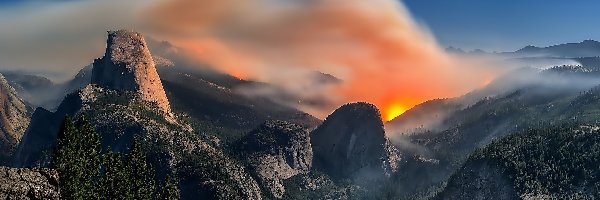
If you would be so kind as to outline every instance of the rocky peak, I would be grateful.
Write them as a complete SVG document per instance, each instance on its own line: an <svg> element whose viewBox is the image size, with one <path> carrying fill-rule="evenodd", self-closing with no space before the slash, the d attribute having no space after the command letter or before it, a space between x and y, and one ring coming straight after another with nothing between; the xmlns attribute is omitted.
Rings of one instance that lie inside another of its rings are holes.
<svg viewBox="0 0 600 200"><path fill-rule="evenodd" d="M144 38L140 33L122 30L108 32L107 46L105 54L103 58L94 60L92 74L92 83L109 89L133 91L138 93L143 101L154 103L164 112L171 116L171 109L161 81L157 71L155 63Z"/></svg>
<svg viewBox="0 0 600 200"><path fill-rule="evenodd" d="M297 125L282 121L267 121L258 128L251 132L236 145L242 156L255 172L263 186L276 198L282 198L285 191L283 181L301 173L307 173L312 165L312 150L310 142L309 132L299 125Z"/></svg>
<svg viewBox="0 0 600 200"><path fill-rule="evenodd" d="M28 108L24 102L17 96L17 92L9 84L2 74L0 74L0 162L12 153L26 130L30 121Z"/></svg>
<svg viewBox="0 0 600 200"><path fill-rule="evenodd" d="M314 155L314 165L317 169L322 170L335 179L377 179L388 175L396 170L397 162L399 158L398 152L385 135L383 124L379 110L373 104L363 103L353 103L342 106L335 111L324 121L325 122L311 133L311 139Z"/></svg>

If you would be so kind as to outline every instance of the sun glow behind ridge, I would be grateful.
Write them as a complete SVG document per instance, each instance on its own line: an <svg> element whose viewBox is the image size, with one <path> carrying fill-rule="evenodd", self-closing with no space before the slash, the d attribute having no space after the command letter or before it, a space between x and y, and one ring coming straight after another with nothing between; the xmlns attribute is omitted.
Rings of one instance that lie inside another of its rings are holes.
<svg viewBox="0 0 600 200"><path fill-rule="evenodd" d="M405 112L406 112L406 110L403 105L402 105L399 103L393 103L385 109L384 110L384 120L386 121L390 121L398 116L399 116Z"/></svg>

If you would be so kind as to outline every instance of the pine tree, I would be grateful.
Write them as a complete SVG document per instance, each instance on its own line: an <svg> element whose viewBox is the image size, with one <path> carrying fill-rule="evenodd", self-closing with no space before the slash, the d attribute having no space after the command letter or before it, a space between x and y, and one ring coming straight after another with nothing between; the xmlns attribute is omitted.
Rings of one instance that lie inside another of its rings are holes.
<svg viewBox="0 0 600 200"><path fill-rule="evenodd" d="M168 174L164 183L160 189L157 199L164 200L176 200L180 199L180 191L178 187L178 182L176 178L176 177L171 174Z"/></svg>
<svg viewBox="0 0 600 200"><path fill-rule="evenodd" d="M147 163L145 151L143 150L141 141L140 141L139 137L135 137L132 146L132 148L128 156L128 169L131 170L131 176L133 197L136 199L150 199L154 196L155 190L154 171L152 167Z"/></svg>
<svg viewBox="0 0 600 200"><path fill-rule="evenodd" d="M109 151L102 155L101 138L85 117L80 118L75 124L70 117L65 117L59 133L54 155L53 165L58 171L61 178L60 186L62 199L122 199L126 200L141 199L180 199L177 179L172 174L168 175L159 189L155 180L155 171L147 161L147 157L142 142L139 137L135 137L130 152L125 156L121 153Z"/></svg>
<svg viewBox="0 0 600 200"><path fill-rule="evenodd" d="M91 199L96 196L94 180L98 177L100 169L99 153L101 148L99 136L89 124L84 117L78 125L82 127L82 130L77 129L70 117L65 117L58 136L57 146L55 150L55 158L53 164L59 173L61 180L60 184L62 192L61 193L63 199Z"/></svg>
<svg viewBox="0 0 600 200"><path fill-rule="evenodd" d="M75 140L74 135L77 131L70 117L65 117L62 124L58 135L57 146L55 152L55 156L53 164L60 175L61 179L60 184L61 190L62 188L61 194L64 199L77 199L77 197L82 197L81 192L77 186L79 185L74 166L75 166L75 156L74 148L72 144Z"/></svg>
<svg viewBox="0 0 600 200"><path fill-rule="evenodd" d="M83 186L87 192L85 200L91 198L97 195L95 182L99 178L100 174L101 164L100 155L102 148L100 136L91 125L86 117L82 116L76 124L78 129L78 137L81 142L77 145L80 153L79 158L79 163L81 167L81 182L84 183Z"/></svg>
<svg viewBox="0 0 600 200"><path fill-rule="evenodd" d="M122 155L119 153L112 152L108 152L103 155L103 165L104 173L101 177L99 181L98 187L100 191L100 199L112 200L113 199L123 199L127 200L131 199L135 199L132 194L131 189L132 184L129 171L127 168Z"/></svg>

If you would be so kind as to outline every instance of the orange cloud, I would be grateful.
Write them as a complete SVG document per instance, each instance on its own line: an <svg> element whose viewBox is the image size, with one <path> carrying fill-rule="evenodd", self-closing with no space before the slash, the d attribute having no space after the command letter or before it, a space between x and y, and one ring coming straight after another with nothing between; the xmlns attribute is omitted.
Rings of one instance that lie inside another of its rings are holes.
<svg viewBox="0 0 600 200"><path fill-rule="evenodd" d="M395 0L248 0L174 0L163 2L149 9L144 17L147 25L157 36L173 41L178 45L195 50L196 57L224 71L240 77L268 82L287 88L300 95L319 95L331 101L331 108L311 112L321 118L343 103L354 101L365 101L373 103L380 107L388 118L398 112L397 106L407 109L429 99L456 96L478 87L495 74L487 68L475 67L470 63L448 56L437 44L431 35L413 21L403 5ZM343 84L326 90L316 89L319 94L314 94L307 89L300 90L295 86L304 80L303 73L294 73L300 70L309 71L315 70L332 74L344 80Z"/></svg>

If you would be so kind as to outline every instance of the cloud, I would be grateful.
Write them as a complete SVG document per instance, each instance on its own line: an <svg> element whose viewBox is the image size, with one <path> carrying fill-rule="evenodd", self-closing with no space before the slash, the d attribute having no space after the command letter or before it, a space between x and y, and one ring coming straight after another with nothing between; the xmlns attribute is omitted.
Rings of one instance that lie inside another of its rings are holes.
<svg viewBox="0 0 600 200"><path fill-rule="evenodd" d="M448 56L424 27L414 22L401 2L393 0L205 0L136 0L120 1L116 0L94 1L32 1L0 8L0 70L12 69L35 71L45 73L60 72L56 79L65 80L103 53L107 30L124 28L138 30L149 36L170 41L179 46L189 49L193 58L217 69L242 78L256 80L273 84L284 90L267 90L263 88L237 88L241 93L252 95L265 95L323 118L337 107L347 102L364 101L374 103L384 111L383 116L389 115L390 107L407 109L428 99L457 96L477 87L495 75L495 71L476 63ZM330 74L342 80L341 84L322 83L314 77L315 71Z"/></svg>
<svg viewBox="0 0 600 200"><path fill-rule="evenodd" d="M484 67L474 67L474 63L461 61L449 56L441 49L428 31L413 21L410 15L400 2L392 0L374 0L370 1L354 0L223 0L219 1L199 0L173 0L159 3L146 11L144 25L156 35L174 42L178 45L195 50L197 59L207 62L219 69L241 77L273 83L294 90L294 86L301 84L305 78L300 71L319 71L331 74L343 80L343 84L332 88L325 93L336 106L351 101L369 101L381 107L386 117L387 108L397 103L407 109L428 99L456 96L478 87L495 73ZM330 112L331 108L321 113L313 113L321 117ZM300 95L308 90L295 91Z"/></svg>

